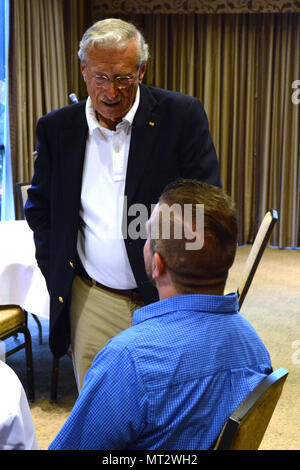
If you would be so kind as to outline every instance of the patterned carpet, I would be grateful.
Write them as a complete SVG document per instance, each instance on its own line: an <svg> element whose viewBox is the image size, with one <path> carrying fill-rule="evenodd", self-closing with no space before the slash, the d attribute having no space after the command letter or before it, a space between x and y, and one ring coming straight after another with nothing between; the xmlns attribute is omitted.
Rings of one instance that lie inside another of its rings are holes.
<svg viewBox="0 0 300 470"><path fill-rule="evenodd" d="M283 250L267 248L262 259L252 284L242 307L241 312L254 326L269 350L274 368L283 367L289 370L289 375L278 405L275 411L260 448L264 450L300 450L300 300L300 250ZM39 344L37 327L30 314L29 319L29 326L32 334L35 375L35 385L36 401L30 405L36 431L39 450L47 449L52 440L67 418L76 399L77 394L71 359L67 356L63 357L60 362L59 386L58 391L58 403L50 404L50 384L52 364L52 358L48 346L48 325L46 320L42 320L43 328L43 345ZM235 262L231 270L226 289L230 291L237 288L240 274L250 249L247 245L239 248ZM26 388L26 378L24 372L24 350L11 357L6 361L16 372Z"/></svg>

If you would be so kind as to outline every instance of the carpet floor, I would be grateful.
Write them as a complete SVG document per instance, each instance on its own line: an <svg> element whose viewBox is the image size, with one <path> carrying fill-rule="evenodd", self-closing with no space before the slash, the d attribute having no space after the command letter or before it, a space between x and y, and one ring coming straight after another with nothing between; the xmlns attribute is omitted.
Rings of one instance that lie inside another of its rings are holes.
<svg viewBox="0 0 300 470"><path fill-rule="evenodd" d="M241 310L241 314L245 316L255 328L269 350L274 369L282 366L290 371L282 394L260 447L263 450L300 450L300 250L280 250L276 248L267 248L264 254ZM36 400L30 406L36 432L39 450L46 450L69 415L77 396L77 391L73 373L72 362L67 355L60 360L58 395L58 403L50 403L50 387L52 363L52 357L48 345L48 320L41 319L43 330L43 344L39 345L38 329L31 315L29 315L29 325L32 336L33 346L35 377L35 388ZM250 246L238 247L236 259L230 271L226 289L230 291L236 290L239 284L240 274L250 250ZM26 379L24 369L24 351L20 351L7 359L7 364L13 368L26 388Z"/></svg>

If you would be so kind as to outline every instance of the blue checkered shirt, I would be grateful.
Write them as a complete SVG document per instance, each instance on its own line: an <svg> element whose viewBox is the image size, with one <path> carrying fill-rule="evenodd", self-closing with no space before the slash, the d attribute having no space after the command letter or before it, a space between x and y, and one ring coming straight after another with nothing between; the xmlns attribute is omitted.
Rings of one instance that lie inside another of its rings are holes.
<svg viewBox="0 0 300 470"><path fill-rule="evenodd" d="M261 380L272 371L269 354L253 327L238 312L237 295L217 296L196 294L175 296L138 309L134 314L132 327L124 331L109 341L103 350L99 352L86 376L82 390L67 421L48 449L148 449L184 450L207 449L212 447L226 420L238 405Z"/></svg>

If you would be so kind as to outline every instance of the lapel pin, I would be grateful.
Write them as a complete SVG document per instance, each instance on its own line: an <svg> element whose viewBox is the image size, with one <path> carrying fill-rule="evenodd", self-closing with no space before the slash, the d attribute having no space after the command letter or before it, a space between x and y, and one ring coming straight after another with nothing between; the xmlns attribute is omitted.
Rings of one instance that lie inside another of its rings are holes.
<svg viewBox="0 0 300 470"><path fill-rule="evenodd" d="M149 125L152 126L156 125L155 124L153 121L149 121Z"/></svg>

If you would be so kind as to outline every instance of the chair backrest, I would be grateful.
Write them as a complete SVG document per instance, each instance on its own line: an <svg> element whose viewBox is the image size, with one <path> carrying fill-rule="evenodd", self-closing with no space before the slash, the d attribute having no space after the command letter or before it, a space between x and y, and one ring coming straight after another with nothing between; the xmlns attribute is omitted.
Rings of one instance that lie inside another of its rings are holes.
<svg viewBox="0 0 300 470"><path fill-rule="evenodd" d="M16 189L18 201L19 211L20 209L20 215L21 219L25 219L24 207L27 199L27 190L31 185L31 183L29 182L19 182L17 183L16 184Z"/></svg>
<svg viewBox="0 0 300 470"><path fill-rule="evenodd" d="M258 385L238 407L226 422L217 440L214 450L257 450L262 440L280 396L286 379L289 372L285 368L280 368L273 372L258 384Z"/></svg>
<svg viewBox="0 0 300 470"><path fill-rule="evenodd" d="M270 209L265 215L259 229L249 254L243 271L241 277L241 281L237 291L239 300L239 310L242 305L250 286L257 268L267 244L272 232L275 225L278 219L278 215L276 210Z"/></svg>

